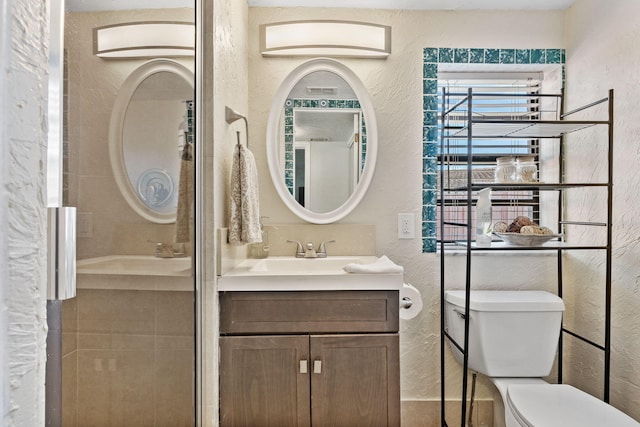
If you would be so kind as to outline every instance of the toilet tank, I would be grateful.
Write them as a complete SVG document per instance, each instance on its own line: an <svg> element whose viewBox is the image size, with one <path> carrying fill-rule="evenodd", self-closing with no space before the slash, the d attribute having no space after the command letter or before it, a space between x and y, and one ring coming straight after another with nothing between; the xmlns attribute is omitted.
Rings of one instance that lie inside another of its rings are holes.
<svg viewBox="0 0 640 427"><path fill-rule="evenodd" d="M564 303L558 296L544 291L510 291L472 290L470 298L469 342L468 368L491 377L541 377L550 374L556 353L564 308ZM460 346L464 348L464 325L465 291L445 291L445 323L447 332ZM462 354L451 342L451 347L457 362L463 364Z"/></svg>

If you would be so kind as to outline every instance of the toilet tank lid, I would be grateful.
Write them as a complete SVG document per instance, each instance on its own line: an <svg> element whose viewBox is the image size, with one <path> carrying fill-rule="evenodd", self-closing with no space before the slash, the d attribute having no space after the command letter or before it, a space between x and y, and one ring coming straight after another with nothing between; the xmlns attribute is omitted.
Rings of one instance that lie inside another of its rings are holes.
<svg viewBox="0 0 640 427"><path fill-rule="evenodd" d="M565 306L561 298L551 293L544 291L535 291L523 290L517 291L495 290L472 290L470 294L470 310L479 311L552 311L564 311ZM460 290L458 291L445 291L445 301L459 307L464 307L465 303L465 291Z"/></svg>

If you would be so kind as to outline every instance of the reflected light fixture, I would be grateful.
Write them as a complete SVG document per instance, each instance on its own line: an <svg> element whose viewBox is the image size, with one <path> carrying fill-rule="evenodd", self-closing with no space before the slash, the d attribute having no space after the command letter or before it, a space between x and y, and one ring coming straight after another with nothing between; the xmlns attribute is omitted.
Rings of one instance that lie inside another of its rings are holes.
<svg viewBox="0 0 640 427"><path fill-rule="evenodd" d="M391 51L391 26L360 22L329 20L308 20L306 21L298 21L280 22L260 25L260 51L263 57L288 56L316 56L339 57L370 58L386 59Z"/></svg>
<svg viewBox="0 0 640 427"><path fill-rule="evenodd" d="M193 56L195 44L195 27L193 23L185 22L155 21L124 23L94 28L93 46L95 55L102 58L147 58Z"/></svg>

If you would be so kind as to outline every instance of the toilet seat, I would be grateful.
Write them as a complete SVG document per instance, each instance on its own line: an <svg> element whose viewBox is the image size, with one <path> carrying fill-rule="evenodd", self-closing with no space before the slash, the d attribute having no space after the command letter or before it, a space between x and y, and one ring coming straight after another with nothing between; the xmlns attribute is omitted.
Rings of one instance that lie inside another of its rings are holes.
<svg viewBox="0 0 640 427"><path fill-rule="evenodd" d="M573 426L588 427L601 427L605 426L626 427L638 427L640 424L622 412L598 399L580 390L565 384L510 384L507 389L507 402L509 409L520 424L527 427L569 427Z"/></svg>

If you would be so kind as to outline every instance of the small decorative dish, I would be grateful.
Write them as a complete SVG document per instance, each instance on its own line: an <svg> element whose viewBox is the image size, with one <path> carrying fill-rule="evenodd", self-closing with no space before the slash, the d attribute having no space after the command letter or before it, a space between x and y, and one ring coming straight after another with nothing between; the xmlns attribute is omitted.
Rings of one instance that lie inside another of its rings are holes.
<svg viewBox="0 0 640 427"><path fill-rule="evenodd" d="M519 246L540 246L548 241L552 239L556 239L563 236L560 234L547 234L543 235L537 234L526 234L507 232L495 232L493 233L506 243Z"/></svg>

